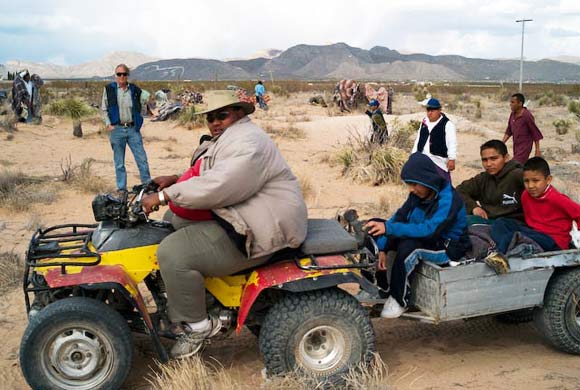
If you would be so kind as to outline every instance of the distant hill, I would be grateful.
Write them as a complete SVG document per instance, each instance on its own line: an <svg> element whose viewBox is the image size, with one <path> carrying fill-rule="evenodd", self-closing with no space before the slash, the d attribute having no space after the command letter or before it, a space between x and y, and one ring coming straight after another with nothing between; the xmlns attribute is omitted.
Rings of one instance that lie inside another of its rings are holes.
<svg viewBox="0 0 580 390"><path fill-rule="evenodd" d="M548 59L552 60L562 62L570 63L578 65L580 65L580 57L576 56L559 56L550 58Z"/></svg>
<svg viewBox="0 0 580 390"><path fill-rule="evenodd" d="M130 68L134 68L144 63L155 61L159 58L157 58L134 52L114 52L96 60L76 65L66 66L58 65L47 63L37 63L14 60L7 61L5 65L6 70L11 72L20 70L24 68L28 69L30 73L37 73L43 78L47 79L56 78L81 78L104 77L111 76L114 72L114 67L120 63L126 63Z"/></svg>
<svg viewBox="0 0 580 390"><path fill-rule="evenodd" d="M311 80L353 78L353 79L454 81L483 80L519 81L519 60L496 60L469 58L456 55L403 54L398 51L379 46L366 50L350 46L344 43L329 45L298 45L283 51L273 58L262 58L224 61L200 59L170 59L143 64L135 69L132 77L145 80L169 80L174 79L207 80L215 79L234 80L263 78L271 73L278 79L307 79ZM580 81L580 65L546 59L538 61L527 61L524 65L526 81L541 82L569 82Z"/></svg>
<svg viewBox="0 0 580 390"><path fill-rule="evenodd" d="M277 79L320 80L350 78L360 80L485 81L519 81L519 59L481 59L452 55L435 56L418 53L404 53L378 45L368 50L353 47L343 43L328 45L297 45L283 51L272 49L264 50L244 59L219 60L194 58L182 59L157 59L139 53L123 52L112 53L98 60L78 65L68 66L9 61L5 65L5 71L13 71L25 68L46 78L111 78L115 64L126 63L133 69L131 78L139 80L243 80L273 77ZM525 61L524 74L525 81L538 82L580 82L580 57L557 57L538 61Z"/></svg>

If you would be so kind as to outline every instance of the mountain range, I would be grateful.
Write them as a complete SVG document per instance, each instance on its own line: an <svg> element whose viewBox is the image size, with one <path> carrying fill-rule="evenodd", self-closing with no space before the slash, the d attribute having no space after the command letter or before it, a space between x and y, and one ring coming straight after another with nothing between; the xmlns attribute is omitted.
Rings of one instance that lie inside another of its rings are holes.
<svg viewBox="0 0 580 390"><path fill-rule="evenodd" d="M49 67L34 72L46 78L67 78L110 77L113 66L123 61L133 68L131 77L136 80L243 80L263 78L306 80L321 80L351 78L361 80L420 80L443 81L519 81L519 60L478 59L454 55L431 55L416 53L404 53L377 45L369 50L353 47L343 43L327 45L297 45L283 51L269 49L260 53L258 58L224 60L192 58L184 59L155 59L136 53L113 53L96 62L67 67L63 69ZM524 62L524 80L534 82L580 82L580 65L577 57L560 57L558 61L551 59ZM28 68L33 72L35 64L28 64ZM7 62L9 70L12 64ZM128 54L132 56L129 62Z"/></svg>

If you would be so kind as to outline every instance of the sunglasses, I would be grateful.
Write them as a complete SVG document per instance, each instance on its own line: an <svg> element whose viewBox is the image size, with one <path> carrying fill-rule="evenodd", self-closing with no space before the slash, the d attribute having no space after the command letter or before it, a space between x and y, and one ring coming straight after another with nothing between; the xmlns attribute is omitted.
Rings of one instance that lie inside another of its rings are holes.
<svg viewBox="0 0 580 390"><path fill-rule="evenodd" d="M222 121L229 117L230 115L230 111L220 111L216 113L215 112L211 112L206 115L207 122L210 123L214 122L216 120Z"/></svg>
<svg viewBox="0 0 580 390"><path fill-rule="evenodd" d="M128 73L126 72L117 72L116 75L117 77L128 76Z"/></svg>

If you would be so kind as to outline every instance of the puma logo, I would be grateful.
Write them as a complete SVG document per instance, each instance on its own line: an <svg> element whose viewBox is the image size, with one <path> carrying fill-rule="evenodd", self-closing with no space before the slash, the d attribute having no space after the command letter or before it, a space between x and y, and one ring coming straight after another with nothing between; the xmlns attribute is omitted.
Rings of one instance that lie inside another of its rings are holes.
<svg viewBox="0 0 580 390"><path fill-rule="evenodd" d="M519 204L516 198L516 194L514 191L513 196L507 194L503 194L502 197L502 206L513 205Z"/></svg>

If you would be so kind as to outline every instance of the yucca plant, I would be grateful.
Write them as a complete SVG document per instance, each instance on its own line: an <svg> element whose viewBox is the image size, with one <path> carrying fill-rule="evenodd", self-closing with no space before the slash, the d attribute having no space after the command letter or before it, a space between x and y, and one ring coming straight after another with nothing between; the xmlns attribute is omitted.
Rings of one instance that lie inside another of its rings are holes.
<svg viewBox="0 0 580 390"><path fill-rule="evenodd" d="M59 100L50 104L48 108L48 113L58 116L67 116L73 121L73 135L77 137L83 137L81 118L94 114L95 110L82 101L72 98L67 99Z"/></svg>

